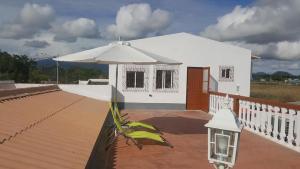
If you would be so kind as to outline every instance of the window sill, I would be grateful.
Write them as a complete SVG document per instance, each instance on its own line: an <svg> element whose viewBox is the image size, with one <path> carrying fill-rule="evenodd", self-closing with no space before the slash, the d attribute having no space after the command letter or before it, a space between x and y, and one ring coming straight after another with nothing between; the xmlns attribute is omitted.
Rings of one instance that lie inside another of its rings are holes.
<svg viewBox="0 0 300 169"><path fill-rule="evenodd" d="M164 93L177 93L178 91L178 89L170 88L166 88L162 89L153 89L153 92Z"/></svg>
<svg viewBox="0 0 300 169"><path fill-rule="evenodd" d="M147 92L149 91L145 88L126 88L122 90L125 92Z"/></svg>

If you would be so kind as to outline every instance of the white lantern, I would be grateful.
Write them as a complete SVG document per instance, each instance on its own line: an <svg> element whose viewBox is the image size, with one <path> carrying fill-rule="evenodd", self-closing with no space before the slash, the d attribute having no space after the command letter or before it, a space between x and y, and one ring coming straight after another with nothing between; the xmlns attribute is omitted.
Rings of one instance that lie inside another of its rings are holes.
<svg viewBox="0 0 300 169"><path fill-rule="evenodd" d="M222 109L219 110L213 117L205 126L208 127L208 159L210 163L214 163L215 167L220 168L218 169L233 167L236 159L237 152L239 141L240 133L242 129L242 126L236 117L234 113L230 110L229 101L228 95L227 95Z"/></svg>

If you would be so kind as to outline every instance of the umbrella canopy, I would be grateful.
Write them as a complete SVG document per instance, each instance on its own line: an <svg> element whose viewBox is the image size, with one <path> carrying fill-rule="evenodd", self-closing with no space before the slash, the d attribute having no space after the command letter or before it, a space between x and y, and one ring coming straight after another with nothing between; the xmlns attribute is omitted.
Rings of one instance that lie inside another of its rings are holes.
<svg viewBox="0 0 300 169"><path fill-rule="evenodd" d="M172 59L171 59L143 50L137 48L132 46L129 42L121 42L121 41L116 43L112 43L108 45L92 49L76 53L70 54L63 56L55 58L53 59L57 61L74 62L85 62L89 63L110 64L182 64Z"/></svg>

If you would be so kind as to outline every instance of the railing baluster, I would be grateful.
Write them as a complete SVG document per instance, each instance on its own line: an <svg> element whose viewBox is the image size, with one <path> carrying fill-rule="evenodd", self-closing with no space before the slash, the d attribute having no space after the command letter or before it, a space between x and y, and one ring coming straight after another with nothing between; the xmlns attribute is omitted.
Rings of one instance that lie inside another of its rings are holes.
<svg viewBox="0 0 300 169"><path fill-rule="evenodd" d="M268 117L267 124L267 134L271 139L273 130L272 123L273 109L273 107L269 105L268 106L268 112L267 119Z"/></svg>
<svg viewBox="0 0 300 169"><path fill-rule="evenodd" d="M221 98L222 100L221 96L217 96L218 100L218 102L217 106L218 104L216 112L217 111L219 111L221 107L221 102L222 102Z"/></svg>
<svg viewBox="0 0 300 169"><path fill-rule="evenodd" d="M255 103L253 102L251 102L251 109L250 114L251 112L250 123L250 127L251 127L254 132L255 130L255 117L256 119L255 115L256 111L255 113Z"/></svg>
<svg viewBox="0 0 300 169"><path fill-rule="evenodd" d="M294 136L295 118L296 118L295 114L296 114L295 110L291 109L290 108L288 117L289 119L289 125L287 137L287 141L290 146L293 146L293 142L295 138ZM298 122L299 124L299 121Z"/></svg>
<svg viewBox="0 0 300 169"><path fill-rule="evenodd" d="M243 116L243 111L242 102L243 101L239 100L239 112L238 113L240 122L243 123L242 121L244 120L242 120Z"/></svg>
<svg viewBox="0 0 300 169"><path fill-rule="evenodd" d="M297 111L296 124L295 128L296 132L295 131L296 135L295 133L296 137L295 141L296 145L296 148L299 152L300 150L300 111Z"/></svg>
<svg viewBox="0 0 300 169"><path fill-rule="evenodd" d="M213 95L209 95L209 112L212 113L213 113L213 100L212 102Z"/></svg>
<svg viewBox="0 0 300 169"><path fill-rule="evenodd" d="M245 101L241 102L243 103L243 123L246 127L247 123L247 110L248 112L247 108L248 110L247 106L247 102Z"/></svg>
<svg viewBox="0 0 300 169"><path fill-rule="evenodd" d="M212 95L212 105L213 113L216 113L216 95Z"/></svg>
<svg viewBox="0 0 300 169"><path fill-rule="evenodd" d="M256 115L256 107L254 102L251 102L251 123L250 124L253 131L255 131L255 127Z"/></svg>
<svg viewBox="0 0 300 169"><path fill-rule="evenodd" d="M278 134L279 134L278 130L279 114L280 108L276 106L274 109L274 124L273 133L273 137L277 142L278 138Z"/></svg>
<svg viewBox="0 0 300 169"><path fill-rule="evenodd" d="M243 125L247 126L246 125L246 121L247 117L246 119L247 114L247 110L246 101L242 101L242 105L243 109L242 108L243 115L242 119L243 117Z"/></svg>
<svg viewBox="0 0 300 169"><path fill-rule="evenodd" d="M234 111L234 99L232 98L230 98L230 106L232 111Z"/></svg>
<svg viewBox="0 0 300 169"><path fill-rule="evenodd" d="M216 104L217 100L217 96L215 95L213 95L213 113L216 113L217 102Z"/></svg>
<svg viewBox="0 0 300 169"><path fill-rule="evenodd" d="M250 128L251 128L250 125L250 112L251 114L250 110L251 112L250 107L250 102L248 101L246 101L246 107L245 105L246 109L246 125Z"/></svg>
<svg viewBox="0 0 300 169"><path fill-rule="evenodd" d="M280 141L283 143L285 143L286 134L285 130L286 124L286 117L287 109L285 108L281 108L281 121L280 128L281 126L280 131L279 137L280 135Z"/></svg>
<svg viewBox="0 0 300 169"><path fill-rule="evenodd" d="M258 134L260 132L261 126L261 122L260 124L261 118L261 112L260 107L261 109L261 104L257 103L254 105L256 106L255 115L256 116L255 119L255 130Z"/></svg>
<svg viewBox="0 0 300 169"><path fill-rule="evenodd" d="M260 112L261 114L260 118L261 116L260 122L261 132L264 136L266 132L266 127L267 129L266 125L267 119L267 115L266 108L267 108L265 104L262 104L261 108L262 106L262 111Z"/></svg>
<svg viewBox="0 0 300 169"><path fill-rule="evenodd" d="M215 114L217 112L218 108L218 104L219 100L217 95L215 95L214 98L215 102L214 100L214 108Z"/></svg>

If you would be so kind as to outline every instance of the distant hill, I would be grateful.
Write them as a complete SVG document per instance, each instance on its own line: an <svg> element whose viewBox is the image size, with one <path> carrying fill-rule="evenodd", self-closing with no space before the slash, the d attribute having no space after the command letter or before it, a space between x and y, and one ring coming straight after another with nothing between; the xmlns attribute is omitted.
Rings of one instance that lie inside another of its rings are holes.
<svg viewBox="0 0 300 169"><path fill-rule="evenodd" d="M258 81L262 79L265 79L267 81L271 80L276 81L283 81L290 78L292 79L297 78L299 78L300 76L297 76L292 74L288 72L282 71L277 71L271 74L266 73L264 72L260 72L254 73L253 72L252 77L254 81Z"/></svg>
<svg viewBox="0 0 300 169"><path fill-rule="evenodd" d="M273 73L272 76L280 76L290 78L296 77L296 76L288 72L282 71L277 71Z"/></svg>
<svg viewBox="0 0 300 169"><path fill-rule="evenodd" d="M75 67L79 67L93 69L101 70L103 73L107 74L108 72L108 65L104 64L88 63L79 63L63 62L59 62L59 66L60 68L69 69ZM40 68L42 68L56 66L56 62L54 60L50 59L43 59L45 60L41 60L37 61L37 66Z"/></svg>

